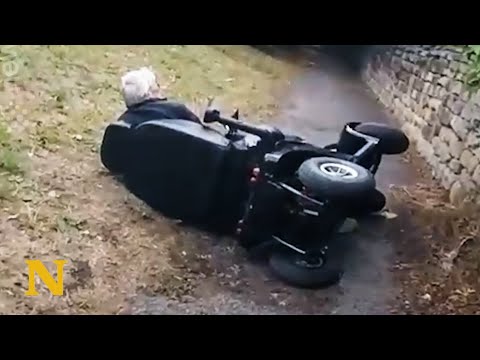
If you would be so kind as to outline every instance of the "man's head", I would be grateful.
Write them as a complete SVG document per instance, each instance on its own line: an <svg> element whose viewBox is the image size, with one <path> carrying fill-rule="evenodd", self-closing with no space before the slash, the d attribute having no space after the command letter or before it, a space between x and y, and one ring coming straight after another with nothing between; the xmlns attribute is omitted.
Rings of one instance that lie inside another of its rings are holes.
<svg viewBox="0 0 480 360"><path fill-rule="evenodd" d="M148 68L144 67L137 70L130 71L124 75L121 79L122 94L127 107L130 107L150 99L155 98L160 96L156 77L153 71Z"/></svg>

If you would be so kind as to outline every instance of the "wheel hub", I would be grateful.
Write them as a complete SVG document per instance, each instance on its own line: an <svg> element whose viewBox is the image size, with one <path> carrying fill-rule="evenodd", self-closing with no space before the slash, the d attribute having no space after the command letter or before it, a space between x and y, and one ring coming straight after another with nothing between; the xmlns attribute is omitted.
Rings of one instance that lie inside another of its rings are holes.
<svg viewBox="0 0 480 360"><path fill-rule="evenodd" d="M329 176L334 177L338 177L346 179L353 179L357 177L358 177L358 172L354 169L353 168L346 165L335 163L326 163L321 165L320 166L320 171Z"/></svg>
<svg viewBox="0 0 480 360"><path fill-rule="evenodd" d="M297 257L296 262L295 260L296 265L306 268L313 269L322 267L324 264L324 259L320 256L315 256L311 255L309 256L301 256Z"/></svg>

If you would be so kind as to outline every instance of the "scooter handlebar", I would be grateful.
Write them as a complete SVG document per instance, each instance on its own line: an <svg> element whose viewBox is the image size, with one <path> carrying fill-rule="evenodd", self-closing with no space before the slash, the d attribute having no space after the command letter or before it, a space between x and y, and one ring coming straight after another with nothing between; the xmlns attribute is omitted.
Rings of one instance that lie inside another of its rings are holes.
<svg viewBox="0 0 480 360"><path fill-rule="evenodd" d="M227 126L232 129L240 130L245 132L251 134L264 138L271 135L271 131L267 129L262 129L252 125L247 124L234 118L230 117L222 117L219 111L215 109L209 109L205 112L203 121L208 124L209 123L217 122L223 125Z"/></svg>

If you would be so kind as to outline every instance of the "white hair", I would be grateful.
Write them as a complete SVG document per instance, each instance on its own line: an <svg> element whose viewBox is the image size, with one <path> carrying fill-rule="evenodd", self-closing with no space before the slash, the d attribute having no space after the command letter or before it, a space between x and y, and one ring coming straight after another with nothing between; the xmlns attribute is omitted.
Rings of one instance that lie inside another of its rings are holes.
<svg viewBox="0 0 480 360"><path fill-rule="evenodd" d="M150 99L156 96L159 90L155 74L151 69L144 67L137 70L130 71L123 76L122 75L121 81L122 93L126 106L129 107Z"/></svg>

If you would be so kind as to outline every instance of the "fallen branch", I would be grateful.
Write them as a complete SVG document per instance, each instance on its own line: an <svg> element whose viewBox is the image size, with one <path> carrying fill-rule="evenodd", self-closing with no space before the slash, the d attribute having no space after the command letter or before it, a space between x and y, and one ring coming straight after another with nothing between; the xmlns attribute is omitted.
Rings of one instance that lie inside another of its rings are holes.
<svg viewBox="0 0 480 360"><path fill-rule="evenodd" d="M450 273L453 267L454 262L455 262L459 255L462 248L467 242L475 240L474 239L474 237L470 236L465 236L467 237L463 237L459 244L456 248L449 252L444 254L444 257L441 263L441 267L445 272Z"/></svg>

